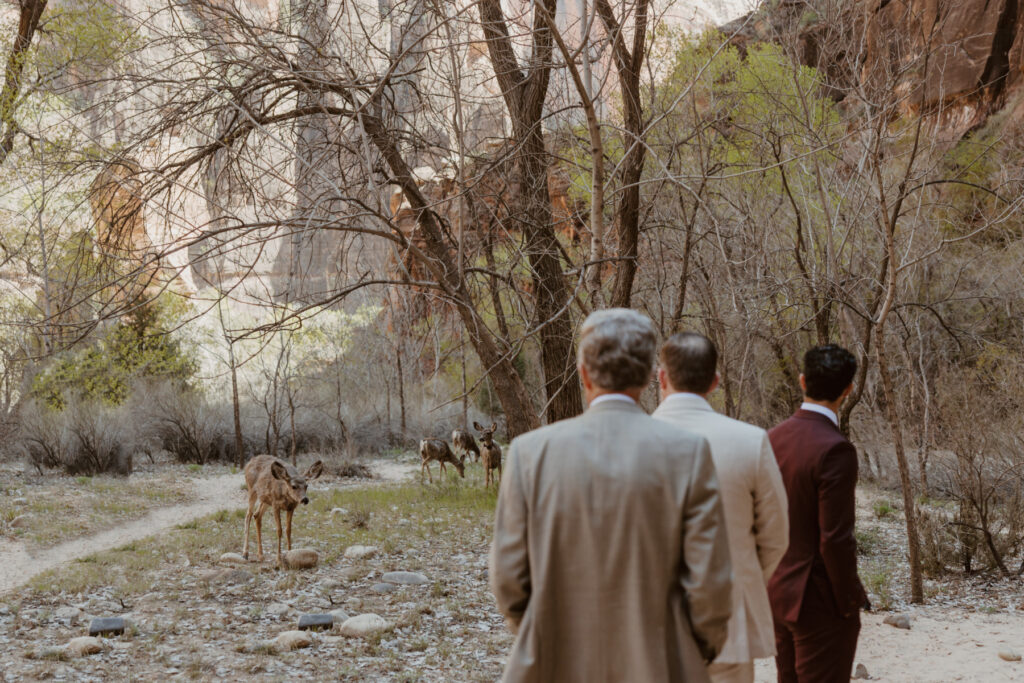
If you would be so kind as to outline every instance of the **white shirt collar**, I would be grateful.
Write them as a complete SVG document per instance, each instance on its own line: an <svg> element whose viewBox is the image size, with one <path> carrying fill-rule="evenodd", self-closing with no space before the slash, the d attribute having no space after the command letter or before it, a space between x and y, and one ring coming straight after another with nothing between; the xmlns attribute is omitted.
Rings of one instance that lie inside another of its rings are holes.
<svg viewBox="0 0 1024 683"><path fill-rule="evenodd" d="M636 405L636 401L628 395L620 393L610 393L606 394L603 394L597 397L590 402L589 407L593 407L603 402L612 401L621 401L630 403Z"/></svg>
<svg viewBox="0 0 1024 683"><path fill-rule="evenodd" d="M704 397L694 393L688 392L675 392L666 396L662 403L667 403L671 401L685 401L692 406L713 411L714 409Z"/></svg>
<svg viewBox="0 0 1024 683"><path fill-rule="evenodd" d="M828 417L838 428L839 424L838 416L829 408L813 403L805 402L801 404L800 409L803 410L817 413Z"/></svg>

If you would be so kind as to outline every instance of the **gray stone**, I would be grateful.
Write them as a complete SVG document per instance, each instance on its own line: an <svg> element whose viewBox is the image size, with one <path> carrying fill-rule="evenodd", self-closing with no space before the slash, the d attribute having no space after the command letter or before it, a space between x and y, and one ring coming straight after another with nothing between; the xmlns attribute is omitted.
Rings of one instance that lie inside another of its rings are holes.
<svg viewBox="0 0 1024 683"><path fill-rule="evenodd" d="M47 660L58 661L67 659L69 656L64 647L50 646L46 646L37 650L33 653L31 658L41 660Z"/></svg>
<svg viewBox="0 0 1024 683"><path fill-rule="evenodd" d="M16 517L9 524L11 528L20 528L28 526L33 516L29 514L24 514Z"/></svg>
<svg viewBox="0 0 1024 683"><path fill-rule="evenodd" d="M299 617L297 628L300 630L325 630L333 628L334 622L334 618L332 614L328 613L319 613L317 614L304 614Z"/></svg>
<svg viewBox="0 0 1024 683"><path fill-rule="evenodd" d="M337 507L332 509L330 514L333 516L336 515L343 515L348 514L348 510L344 508Z"/></svg>
<svg viewBox="0 0 1024 683"><path fill-rule="evenodd" d="M103 647L101 642L98 638L90 636L84 636L75 638L68 642L64 649L65 654L69 657L74 658L96 654L102 651Z"/></svg>
<svg viewBox="0 0 1024 683"><path fill-rule="evenodd" d="M382 593L383 594L392 592L397 589L396 585L389 583L377 583L372 586L372 590L378 593Z"/></svg>
<svg viewBox="0 0 1024 683"><path fill-rule="evenodd" d="M1018 662L1022 660L1022 655L1011 649L1006 649L998 652L998 656L1002 659L1009 662Z"/></svg>
<svg viewBox="0 0 1024 683"><path fill-rule="evenodd" d="M347 559L367 559L377 554L379 549L375 546L354 545L347 548L344 554Z"/></svg>
<svg viewBox="0 0 1024 683"><path fill-rule="evenodd" d="M301 548L288 551L282 555L282 561L285 567L289 569L306 569L316 567L319 561L319 556L316 550L309 548Z"/></svg>
<svg viewBox="0 0 1024 683"><path fill-rule="evenodd" d="M27 498L21 497L19 497L12 500L12 503L16 505L26 505L28 502Z"/></svg>
<svg viewBox="0 0 1024 683"><path fill-rule="evenodd" d="M96 617L91 620L89 630L89 636L108 635L119 635L123 634L127 626L126 620L122 617Z"/></svg>
<svg viewBox="0 0 1024 683"><path fill-rule="evenodd" d="M853 680L870 680L871 678L864 664L858 663L855 668L855 671L852 677Z"/></svg>
<svg viewBox="0 0 1024 683"><path fill-rule="evenodd" d="M911 621L909 615L903 614L890 614L885 618L883 623L900 629L911 630Z"/></svg>
<svg viewBox="0 0 1024 683"><path fill-rule="evenodd" d="M221 555L219 559L219 562L230 564L244 564L248 562L240 553L229 552Z"/></svg>
<svg viewBox="0 0 1024 683"><path fill-rule="evenodd" d="M54 613L55 619L74 625L82 614L80 609L72 606L65 606L57 609Z"/></svg>
<svg viewBox="0 0 1024 683"><path fill-rule="evenodd" d="M288 614L293 609L289 605L282 603L272 603L266 607L264 611L267 614L280 617Z"/></svg>
<svg viewBox="0 0 1024 683"><path fill-rule="evenodd" d="M394 584L417 585L425 584L430 581L424 574L415 572L400 571L385 573L381 579L385 582Z"/></svg>
<svg viewBox="0 0 1024 683"><path fill-rule="evenodd" d="M334 625L339 626L346 621L349 617L348 613L341 609L330 610L330 615L332 616Z"/></svg>

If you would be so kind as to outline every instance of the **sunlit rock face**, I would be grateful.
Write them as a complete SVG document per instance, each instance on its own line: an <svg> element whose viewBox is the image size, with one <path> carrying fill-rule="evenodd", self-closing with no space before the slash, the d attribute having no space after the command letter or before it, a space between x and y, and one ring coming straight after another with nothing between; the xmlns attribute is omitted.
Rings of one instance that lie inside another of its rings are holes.
<svg viewBox="0 0 1024 683"><path fill-rule="evenodd" d="M860 0L844 3L827 0L776 0L720 26L739 45L760 40L783 43L794 49L801 62L827 72L832 86L829 95L842 101L854 86L894 91L901 95L905 113L924 112L938 135L951 143L987 123L993 114L1009 107L1008 124L1024 118L1020 94L1024 75L1024 9L1017 0Z"/></svg>

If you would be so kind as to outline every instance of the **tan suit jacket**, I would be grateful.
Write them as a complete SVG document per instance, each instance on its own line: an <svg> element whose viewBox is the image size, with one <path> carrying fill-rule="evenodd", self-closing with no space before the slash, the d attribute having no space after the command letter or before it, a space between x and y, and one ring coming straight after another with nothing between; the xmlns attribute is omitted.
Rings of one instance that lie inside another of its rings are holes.
<svg viewBox="0 0 1024 683"><path fill-rule="evenodd" d="M503 680L541 683L707 681L705 662L716 655L725 639L731 583L727 538L714 469L706 441L677 427L653 419L632 403L611 400L592 407L584 414L520 436L512 442L498 500L490 562L490 581L499 608L517 634Z"/></svg>
<svg viewBox="0 0 1024 683"><path fill-rule="evenodd" d="M719 481L727 526L734 578L732 598L733 609L727 642L715 662L738 663L775 655L775 633L766 584L786 551L789 538L787 502L783 481L765 430L716 413L704 399L694 394L678 394L661 404L654 414L655 418L678 425L703 436L708 440Z"/></svg>

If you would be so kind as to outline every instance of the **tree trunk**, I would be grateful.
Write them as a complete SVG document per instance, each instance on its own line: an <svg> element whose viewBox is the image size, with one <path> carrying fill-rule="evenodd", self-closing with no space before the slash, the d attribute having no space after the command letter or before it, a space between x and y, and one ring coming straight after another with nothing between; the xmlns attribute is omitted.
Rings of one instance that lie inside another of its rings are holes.
<svg viewBox="0 0 1024 683"><path fill-rule="evenodd" d="M917 527L916 507L913 494L910 472L903 444L901 427L892 380L886 356L884 330L879 328L876 332L875 349L879 372L882 380L887 409L887 415L895 450L900 476L908 541L911 588L911 603L922 603L924 599L920 557L919 552L920 543Z"/></svg>
<svg viewBox="0 0 1024 683"><path fill-rule="evenodd" d="M229 342L229 358L231 378L233 419L235 438L235 446L236 450L235 461L236 466L240 467L244 465L245 460L244 441L240 417L240 405L237 376L237 366L233 348L233 344Z"/></svg>
<svg viewBox="0 0 1024 683"><path fill-rule="evenodd" d="M27 53L40 23L41 17L47 5L47 0L21 0L18 29L9 53L6 65L4 83L0 93L0 166L4 163L14 146L14 139L19 130L15 116L15 111L22 88L22 81L25 65L29 62Z"/></svg>

